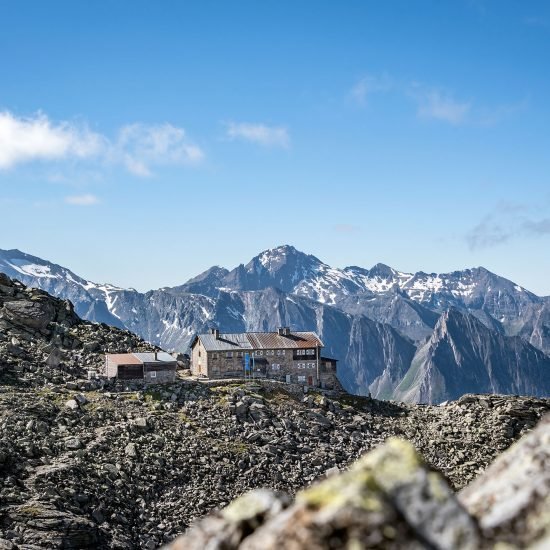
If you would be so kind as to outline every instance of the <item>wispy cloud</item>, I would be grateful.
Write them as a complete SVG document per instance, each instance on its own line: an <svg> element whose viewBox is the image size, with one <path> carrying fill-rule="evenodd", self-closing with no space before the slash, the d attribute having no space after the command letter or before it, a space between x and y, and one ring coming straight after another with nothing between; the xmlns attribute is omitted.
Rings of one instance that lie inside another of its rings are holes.
<svg viewBox="0 0 550 550"><path fill-rule="evenodd" d="M517 238L539 237L550 235L550 217L541 216L538 209L523 204L502 202L466 234L466 242L472 250L495 247Z"/></svg>
<svg viewBox="0 0 550 550"><path fill-rule="evenodd" d="M64 202L71 205L80 206L91 206L99 204L99 199L95 195L89 194L79 195L69 196L65 197Z"/></svg>
<svg viewBox="0 0 550 550"><path fill-rule="evenodd" d="M117 141L112 152L116 161L121 160L129 171L138 176L151 176L153 166L173 164L195 164L201 162L204 158L204 153L199 147L189 142L183 129L167 124L152 126L141 124L126 125L120 130Z"/></svg>
<svg viewBox="0 0 550 550"><path fill-rule="evenodd" d="M412 94L417 102L417 115L422 118L429 118L439 120L454 125L459 125L465 122L471 110L471 102L457 100L451 95L436 89L425 89L421 87L415 86Z"/></svg>
<svg viewBox="0 0 550 550"><path fill-rule="evenodd" d="M234 122L230 122L226 124L226 136L232 140L242 140L268 147L277 147L288 148L290 144L290 136L287 128L282 126L270 126L260 123Z"/></svg>
<svg viewBox="0 0 550 550"><path fill-rule="evenodd" d="M529 102L529 97L510 103L505 103L489 106L480 105L471 100L457 99L455 95L448 91L418 83L412 83L409 88L408 95L413 98L417 106L417 117L427 119L433 119L456 126L466 125L479 127L492 126L528 108Z"/></svg>
<svg viewBox="0 0 550 550"><path fill-rule="evenodd" d="M349 98L356 104L360 106L365 106L370 95L374 93L386 91L390 90L392 86L392 82L388 75L376 76L368 75L370 76L365 76L358 80L351 89L349 93Z"/></svg>
<svg viewBox="0 0 550 550"><path fill-rule="evenodd" d="M18 117L9 112L0 112L0 170L6 170L32 161L94 160L105 165L122 165L133 174L139 176L151 176L155 167L168 165L195 164L203 160L204 154L201 148L191 142L183 129L169 124L147 125L138 123L127 125L121 128L113 139L99 133L91 131L86 125L67 121L53 122L43 112L30 117Z"/></svg>

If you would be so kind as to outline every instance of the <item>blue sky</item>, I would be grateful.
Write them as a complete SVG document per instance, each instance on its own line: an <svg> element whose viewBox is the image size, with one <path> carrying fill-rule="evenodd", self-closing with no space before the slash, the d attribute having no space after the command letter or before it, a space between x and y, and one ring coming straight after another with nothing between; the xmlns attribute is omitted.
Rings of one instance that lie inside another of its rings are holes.
<svg viewBox="0 0 550 550"><path fill-rule="evenodd" d="M17 248L61 264L90 279L143 289L179 284L215 263L231 268L267 248L288 243L335 266L387 264L404 271L446 271L482 265L540 294L550 295L550 3L543 1L399 1L297 2L7 1L0 1L0 248Z"/></svg>

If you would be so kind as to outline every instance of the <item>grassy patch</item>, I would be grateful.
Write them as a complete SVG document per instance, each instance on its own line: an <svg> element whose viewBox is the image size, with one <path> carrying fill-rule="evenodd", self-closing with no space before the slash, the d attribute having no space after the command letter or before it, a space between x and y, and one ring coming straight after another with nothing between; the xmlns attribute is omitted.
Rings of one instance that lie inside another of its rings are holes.
<svg viewBox="0 0 550 550"><path fill-rule="evenodd" d="M162 395L160 391L154 390L148 390L144 392L144 400L149 403L162 401Z"/></svg>
<svg viewBox="0 0 550 550"><path fill-rule="evenodd" d="M41 516L43 512L43 510L40 506L36 505L24 505L26 506L22 506L19 510L20 513L27 516L36 517Z"/></svg>
<svg viewBox="0 0 550 550"><path fill-rule="evenodd" d="M372 402L370 398L363 396L357 396L348 394L344 394L339 397L338 401L343 405L352 407L359 410L369 409Z"/></svg>

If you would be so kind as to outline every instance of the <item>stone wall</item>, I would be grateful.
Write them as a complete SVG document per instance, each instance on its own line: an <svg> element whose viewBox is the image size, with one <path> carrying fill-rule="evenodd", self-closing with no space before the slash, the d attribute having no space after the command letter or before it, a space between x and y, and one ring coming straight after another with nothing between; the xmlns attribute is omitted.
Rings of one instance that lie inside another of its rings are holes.
<svg viewBox="0 0 550 550"><path fill-rule="evenodd" d="M317 368L316 359L306 356L294 359L294 349L272 350L274 354L265 355L267 350L263 350L263 355L255 357L255 367L254 372L256 377L269 378L286 382L289 374L291 383L297 383L313 385L317 385ZM244 355L247 351L241 350L234 350L228 358L228 352L208 352L208 377L215 378L244 376ZM324 377L328 384L330 377ZM299 367L298 364L310 366ZM285 353L277 355L277 351Z"/></svg>
<svg viewBox="0 0 550 550"><path fill-rule="evenodd" d="M175 381L176 375L176 367L174 366L173 368L169 368L165 367L161 369L157 369L146 367L144 373L144 379L145 383L150 384L156 384L171 383Z"/></svg>
<svg viewBox="0 0 550 550"><path fill-rule="evenodd" d="M199 340L192 350L191 357L191 371L193 375L198 376L208 376L208 358L207 353L203 345Z"/></svg>

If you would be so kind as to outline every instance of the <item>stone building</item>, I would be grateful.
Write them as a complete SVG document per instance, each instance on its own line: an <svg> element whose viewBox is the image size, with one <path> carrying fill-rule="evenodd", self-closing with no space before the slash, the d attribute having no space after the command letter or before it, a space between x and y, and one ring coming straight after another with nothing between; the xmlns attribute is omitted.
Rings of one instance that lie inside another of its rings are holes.
<svg viewBox="0 0 550 550"><path fill-rule="evenodd" d="M151 352L147 353L105 354L105 373L107 377L127 381L132 380L141 381L151 384L157 384L174 382L176 377L177 362L176 358L165 352Z"/></svg>
<svg viewBox="0 0 550 550"><path fill-rule="evenodd" d="M221 334L218 329L211 329L209 333L196 335L191 345L191 371L193 375L211 378L230 378L235 377L268 378L286 382L331 389L339 385L336 376L336 360L322 356L323 341L313 332L291 332L288 327L283 327L274 332L256 332Z"/></svg>

